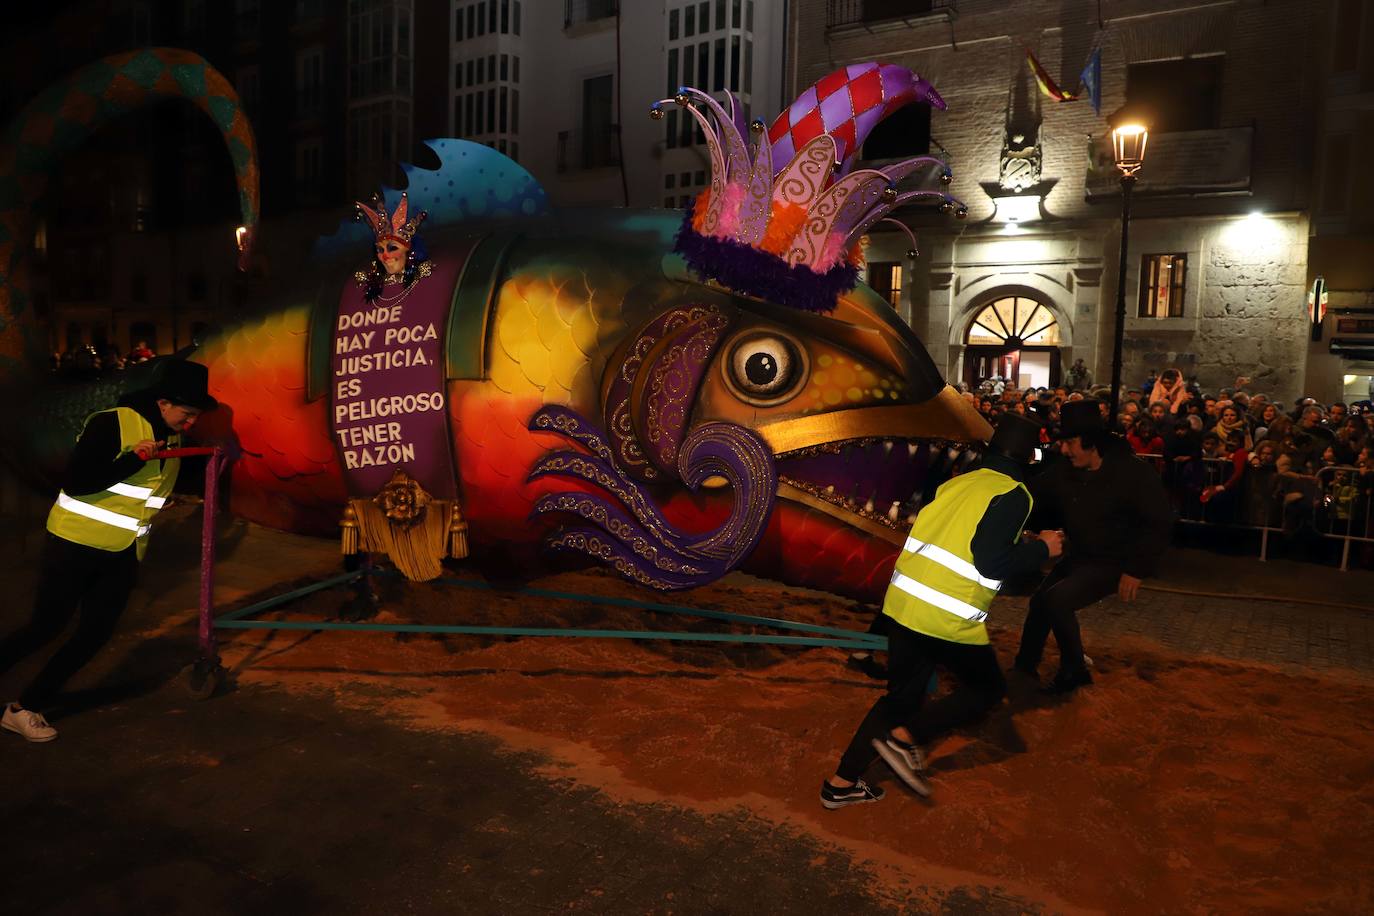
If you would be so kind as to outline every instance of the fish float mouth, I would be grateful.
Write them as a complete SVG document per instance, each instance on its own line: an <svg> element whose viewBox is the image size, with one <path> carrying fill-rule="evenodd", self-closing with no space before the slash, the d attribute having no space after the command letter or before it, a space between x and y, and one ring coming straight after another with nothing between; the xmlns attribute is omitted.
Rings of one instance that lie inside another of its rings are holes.
<svg viewBox="0 0 1374 916"><path fill-rule="evenodd" d="M934 397L919 404L867 407L816 414L764 424L756 430L773 451L778 471L777 497L811 507L839 521L897 546L904 542L909 524L904 506L915 491L922 487L933 460L947 442L984 442L993 432L987 421L949 386Z"/></svg>

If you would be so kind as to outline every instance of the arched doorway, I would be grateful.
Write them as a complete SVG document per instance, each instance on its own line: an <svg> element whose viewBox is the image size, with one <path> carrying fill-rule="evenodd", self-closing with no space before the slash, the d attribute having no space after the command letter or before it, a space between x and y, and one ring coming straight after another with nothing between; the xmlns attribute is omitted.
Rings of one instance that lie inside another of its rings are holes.
<svg viewBox="0 0 1374 916"><path fill-rule="evenodd" d="M964 381L974 390L983 380L999 376L1017 388L1052 387L1060 383L1060 328L1054 313L1042 302L1023 296L1007 296L990 302L976 312L965 334Z"/></svg>

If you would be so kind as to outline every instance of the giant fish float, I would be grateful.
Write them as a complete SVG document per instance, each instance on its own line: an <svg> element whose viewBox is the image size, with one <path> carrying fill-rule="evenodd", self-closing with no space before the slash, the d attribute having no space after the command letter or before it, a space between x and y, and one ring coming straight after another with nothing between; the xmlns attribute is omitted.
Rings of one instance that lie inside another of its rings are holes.
<svg viewBox="0 0 1374 916"><path fill-rule="evenodd" d="M985 440L992 430L943 380L919 339L886 301L857 280L862 233L898 206L923 201L958 211L944 163L925 156L873 170L852 168L863 138L882 117L910 101L945 107L931 84L903 67L870 63L843 68L810 88L770 126L745 124L738 107L687 87L650 109L656 118L673 105L697 121L707 137L713 180L690 211L552 211L533 176L486 146L455 140L430 141L441 168L406 167L407 190L390 190L315 248L251 315L178 356L204 364L221 409L205 417L195 435L229 448L228 504L234 514L277 529L353 538L363 549L395 548L409 536L412 577L429 578L446 552L512 571L536 571L558 554L584 557L654 589L689 589L736 569L864 600L880 599L906 534L906 500L925 485L946 443ZM7 130L0 153L0 356L13 380L33 350L23 239L32 238L31 210L55 161L108 118L162 97L189 97L220 125L235 163L245 224L239 243L245 262L256 239L257 173L252 133L227 82L198 56L174 49L151 49L103 59L40 96ZM27 420L6 426L29 431L8 445L10 459L36 477L59 465L85 417L140 381L134 372L24 398ZM393 283L369 261L375 240L400 234L413 245L406 269Z"/></svg>

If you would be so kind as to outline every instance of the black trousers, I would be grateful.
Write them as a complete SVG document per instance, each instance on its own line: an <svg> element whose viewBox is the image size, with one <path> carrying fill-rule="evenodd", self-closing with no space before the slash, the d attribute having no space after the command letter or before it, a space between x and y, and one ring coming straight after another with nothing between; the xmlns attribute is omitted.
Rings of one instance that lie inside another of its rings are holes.
<svg viewBox="0 0 1374 916"><path fill-rule="evenodd" d="M62 645L19 696L19 703L28 710L42 711L70 677L86 665L112 635L136 581L138 566L135 545L117 553L80 545L48 533L44 545L33 615L27 624L0 641L0 675L4 675L21 660L37 652L60 635L74 614L81 614L72 637Z"/></svg>
<svg viewBox="0 0 1374 916"><path fill-rule="evenodd" d="M1080 673L1085 669L1081 636L1076 611L1117 592L1122 571L1119 565L1067 561L1056 566L1032 595L1015 664L1020 669L1032 672L1039 666L1050 631L1054 634L1061 658L1059 676L1066 677Z"/></svg>
<svg viewBox="0 0 1374 916"><path fill-rule="evenodd" d="M888 619L888 692L873 704L844 753L836 771L841 778L852 781L860 777L877 756L871 745L872 739L884 737L896 726L906 726L918 743L927 741L958 726L977 719L997 705L1006 694L1006 682L992 645L972 645L950 642L913 631ZM959 683L954 692L934 702L926 703L927 686L937 666L947 669Z"/></svg>

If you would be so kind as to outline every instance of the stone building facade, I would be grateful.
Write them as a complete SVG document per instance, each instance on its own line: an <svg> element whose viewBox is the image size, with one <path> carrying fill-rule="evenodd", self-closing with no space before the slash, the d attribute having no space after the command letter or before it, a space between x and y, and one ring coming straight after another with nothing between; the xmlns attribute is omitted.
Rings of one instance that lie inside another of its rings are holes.
<svg viewBox="0 0 1374 916"><path fill-rule="evenodd" d="M1016 373L1022 385L1058 382L1075 359L1083 359L1097 383L1110 383L1119 258L1121 197L1105 139L1114 116L1136 115L1153 128L1133 202L1126 264L1124 385L1138 385L1151 370L1175 365L1213 391L1248 376L1252 387L1289 402L1304 392L1336 398L1339 379L1310 378L1305 303L1313 162L1329 8L1322 0L943 0L799 0L793 7L789 77L796 93L839 66L874 59L906 65L933 82L949 107L929 114L929 152L947 160L955 175L951 191L968 205L969 217L962 222L918 210L901 214L918 232L921 252L909 262L905 236L874 232L868 249L871 283L897 285L892 295L950 381ZM1079 75L1095 52L1100 54L1101 115L1087 98L1059 103L1041 94L1027 60L1028 50L1067 93L1080 92ZM910 154L924 152L922 130L913 130Z"/></svg>

